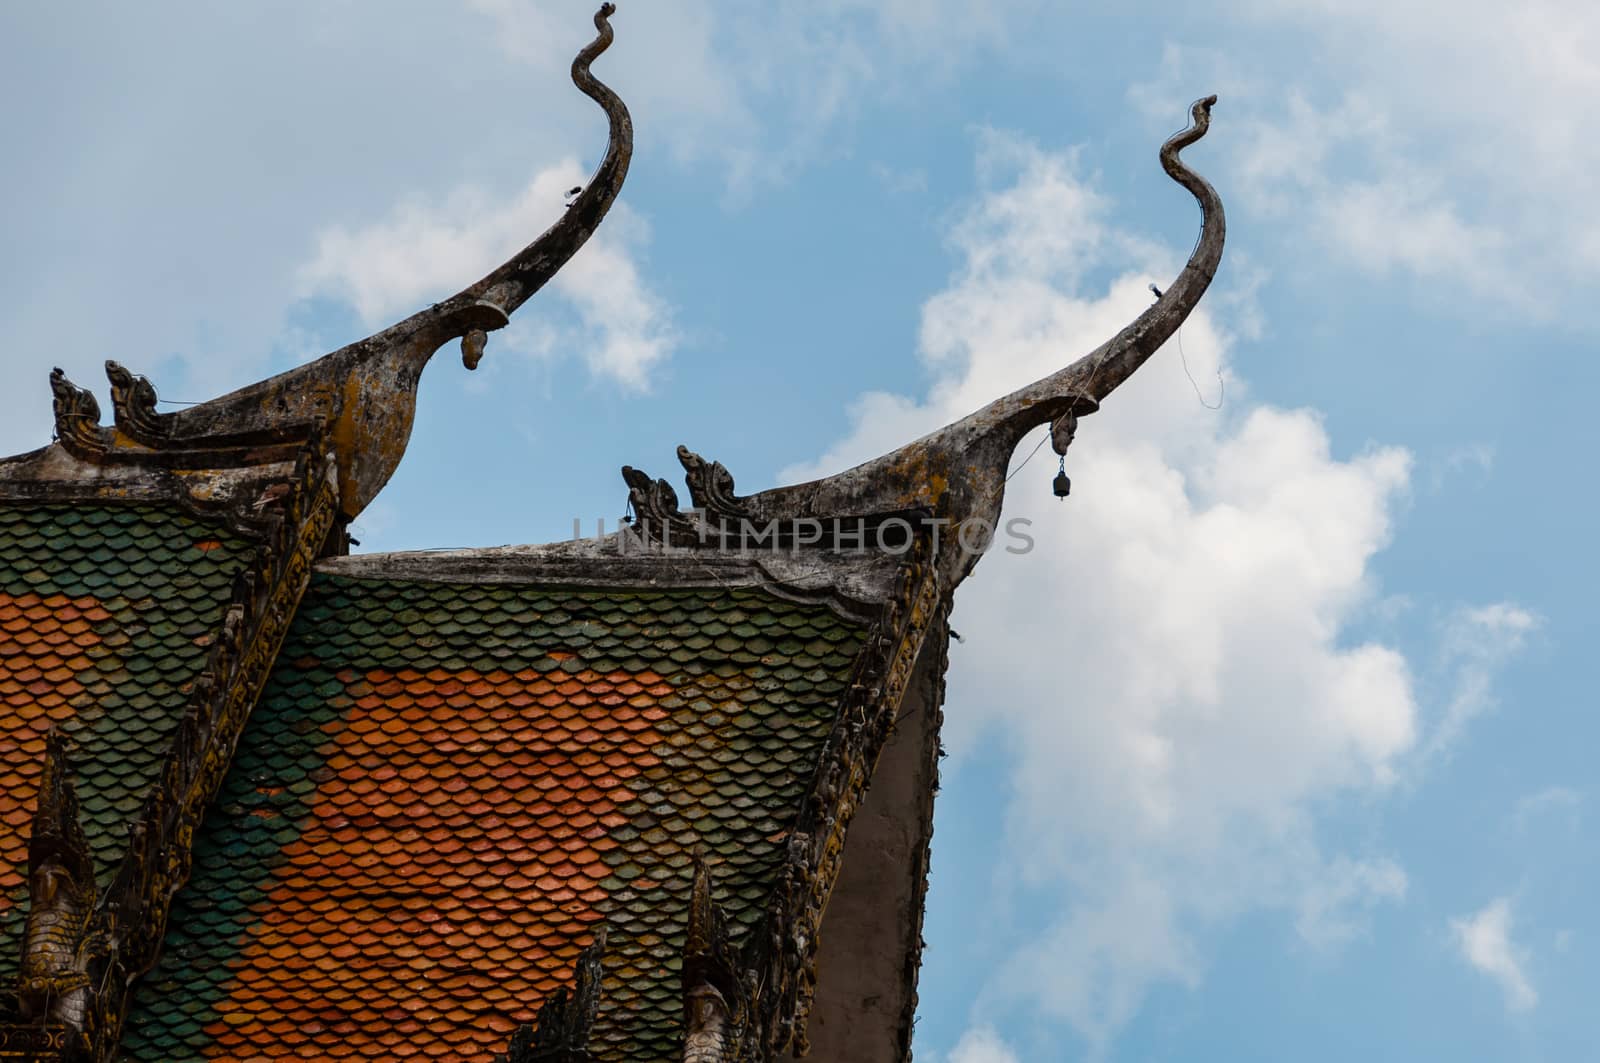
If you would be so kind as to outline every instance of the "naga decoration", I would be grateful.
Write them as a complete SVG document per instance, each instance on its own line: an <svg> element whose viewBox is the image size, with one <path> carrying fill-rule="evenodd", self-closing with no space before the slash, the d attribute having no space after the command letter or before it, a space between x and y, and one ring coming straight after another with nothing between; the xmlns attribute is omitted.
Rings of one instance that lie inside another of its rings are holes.
<svg viewBox="0 0 1600 1063"><path fill-rule="evenodd" d="M681 511L676 491L667 480L651 477L641 470L628 466L622 466L622 475L629 489L628 505L632 511L634 527L646 538L670 545L698 544L705 539L705 530L692 516Z"/></svg>
<svg viewBox="0 0 1600 1063"><path fill-rule="evenodd" d="M346 520L356 517L387 482L404 454L414 420L417 384L426 365L443 345L459 337L465 366L475 369L486 345L487 333L508 325L511 315L554 276L591 237L620 193L633 154L633 123L624 102L591 72L591 64L613 43L612 3L604 3L593 17L598 35L574 58L571 74L576 87L599 105L609 121L609 147L593 176L544 233L476 283L382 331L273 378L170 414L156 413L154 388L116 363L107 364L113 390L117 429L102 428L93 396L69 383L58 369L51 377L56 399L56 433L63 449L81 462L190 470L252 467L274 461L291 461L313 432L321 429L332 442L341 473L340 509Z"/></svg>
<svg viewBox="0 0 1600 1063"><path fill-rule="evenodd" d="M90 1010L90 980L88 972L91 916L95 898L95 878L93 864L81 822L65 739L54 729L46 737L45 763L40 782L28 851L29 912L26 924L18 993L23 1019L64 1027L75 1039L85 1036Z"/></svg>
<svg viewBox="0 0 1600 1063"><path fill-rule="evenodd" d="M134 374L115 360L106 360L105 370L111 386L114 422L118 430L137 442L149 446L158 446L171 433L171 417L163 417L157 410L157 395L154 386L146 377Z"/></svg>
<svg viewBox="0 0 1600 1063"><path fill-rule="evenodd" d="M64 448L80 456L100 455L106 451L107 445L102 436L99 422L101 414L98 403L91 392L72 383L60 367L51 370L50 383L52 391L56 438Z"/></svg>
<svg viewBox="0 0 1600 1063"><path fill-rule="evenodd" d="M738 953L728 938L724 916L714 900L711 872L703 850L694 853L694 878L683 959L682 976L685 1035L682 1063L731 1063L747 1022L748 997Z"/></svg>
<svg viewBox="0 0 1600 1063"><path fill-rule="evenodd" d="M628 487L634 534L646 542L672 547L712 547L723 550L790 550L803 547L837 550L878 550L899 555L910 549L915 534L929 523L932 514L926 508L848 515L830 515L825 518L772 516L758 520L732 491L733 477L720 462L709 462L681 445L678 452L695 506L691 511L680 510L677 492L666 479L657 479L628 465L621 470Z"/></svg>
<svg viewBox="0 0 1600 1063"><path fill-rule="evenodd" d="M982 535L966 535L966 528L982 528L991 535L1000 514L1008 467L1016 447L1029 431L1048 424L1054 451L1064 456L1077 430L1079 418L1089 414L1175 333L1206 292L1220 263L1226 234L1223 204L1212 186L1181 159L1181 151L1206 135L1216 97L1208 96L1192 104L1190 125L1160 146L1159 159L1166 173L1193 196L1202 211L1201 231L1194 249L1176 280L1138 318L1100 346L1053 374L994 401L966 417L894 451L831 477L742 497L733 495L733 477L724 467L679 447L693 500L704 512L713 533L734 520L743 526L795 528L808 521L862 523L867 529L892 517L912 517L946 530L936 563L949 590L969 573L988 540ZM648 514L660 528L680 528L689 518L675 513L675 498L657 482L647 490ZM769 540L742 535L734 545L836 548L842 537L826 534L808 538L782 534ZM701 534L699 545L728 546L726 534Z"/></svg>
<svg viewBox="0 0 1600 1063"><path fill-rule="evenodd" d="M742 500L734 494L734 479L731 473L721 462L709 461L680 444L677 448L677 456L685 471L685 478L695 507L719 517L744 519L750 517L750 512Z"/></svg>
<svg viewBox="0 0 1600 1063"><path fill-rule="evenodd" d="M559 988L543 1003L534 1024L522 1024L512 1035L507 1052L496 1057L496 1063L589 1063L588 1042L598 1010L606 934L603 925L597 932L592 943L581 952L575 965L574 982L571 992L565 987Z"/></svg>

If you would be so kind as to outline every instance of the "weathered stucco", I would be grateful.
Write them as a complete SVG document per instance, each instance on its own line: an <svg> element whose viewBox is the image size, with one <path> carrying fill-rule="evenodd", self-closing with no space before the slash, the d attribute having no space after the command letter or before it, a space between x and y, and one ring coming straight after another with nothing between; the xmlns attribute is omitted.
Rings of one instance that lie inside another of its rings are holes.
<svg viewBox="0 0 1600 1063"><path fill-rule="evenodd" d="M926 641L912 681L901 704L896 730L880 759L869 790L848 832L842 870L822 922L818 963L818 987L807 1029L812 1050L806 1059L834 1063L899 1063L910 1058L934 800L937 781L947 627L941 625Z"/></svg>

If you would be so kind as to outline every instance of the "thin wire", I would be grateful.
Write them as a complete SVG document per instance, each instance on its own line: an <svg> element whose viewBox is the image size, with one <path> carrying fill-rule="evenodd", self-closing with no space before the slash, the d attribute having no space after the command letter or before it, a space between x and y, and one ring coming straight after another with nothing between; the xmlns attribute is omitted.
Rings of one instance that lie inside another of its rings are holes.
<svg viewBox="0 0 1600 1063"><path fill-rule="evenodd" d="M1209 410L1218 410L1222 407L1225 397L1225 381L1219 367L1216 371L1219 387L1219 394L1215 405L1207 402L1201 392L1188 364L1182 343L1180 327L1177 333L1177 339L1181 362L1184 371L1195 392L1197 399L1203 407Z"/></svg>
<svg viewBox="0 0 1600 1063"><path fill-rule="evenodd" d="M1042 448L1045 442L1053 438L1055 430L1063 420L1075 412L1070 409L1049 422L1047 433L1020 464L1006 476L1004 483L1009 483ZM1093 386L1100 371L1104 368L1105 356L1101 357L1092 368L1081 388L1082 394L1093 396Z"/></svg>
<svg viewBox="0 0 1600 1063"><path fill-rule="evenodd" d="M1004 483L1009 483L1031 460L1043 446L1045 442L1051 439L1056 425L1063 418L1058 418L1051 422L1045 435L1022 462L1006 476Z"/></svg>

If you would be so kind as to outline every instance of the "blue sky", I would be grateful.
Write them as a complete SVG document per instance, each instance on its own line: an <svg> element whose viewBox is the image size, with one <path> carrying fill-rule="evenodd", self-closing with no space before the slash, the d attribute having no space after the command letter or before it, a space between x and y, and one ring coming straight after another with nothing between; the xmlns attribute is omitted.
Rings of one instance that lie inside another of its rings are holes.
<svg viewBox="0 0 1600 1063"><path fill-rule="evenodd" d="M620 206L592 245L491 344L476 375L447 352L428 371L407 464L357 527L364 551L547 541L623 510L622 463L670 475L678 442L729 464L744 491L840 468L900 443L1086 351L1134 315L1186 256L1199 219L1154 154L1197 95L1220 94L1211 134L1187 156L1223 193L1231 228L1222 274L1184 333L1079 430L1069 502L1051 499L1048 451L1013 479L1006 513L1034 521L1034 552L986 558L958 597L922 993L917 1058L960 1063L1048 1060L1573 1060L1600 1057L1600 934L1590 613L1600 512L1583 472L1600 381L1590 309L1600 273L1600 209L1590 187L1600 159L1600 12L1577 2L1419 4L1361 0L1086 7L1029 0L839 0L751 5L633 0L616 15L618 43L595 68L633 107L639 148ZM0 11L8 166L0 173L0 386L8 396L0 452L48 440L48 367L96 384L107 356L151 375L167 399L200 400L336 347L457 288L544 227L605 147L602 118L565 78L570 57L591 34L588 3L489 0L457 6L346 1L269 10L239 5L11 5Z"/></svg>

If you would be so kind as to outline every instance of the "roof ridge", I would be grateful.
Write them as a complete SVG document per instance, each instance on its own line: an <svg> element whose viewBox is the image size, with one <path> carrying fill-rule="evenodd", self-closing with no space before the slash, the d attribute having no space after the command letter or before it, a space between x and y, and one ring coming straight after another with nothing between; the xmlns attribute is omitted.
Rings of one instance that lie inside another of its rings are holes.
<svg viewBox="0 0 1600 1063"><path fill-rule="evenodd" d="M761 590L803 604L822 604L846 619L861 622L872 620L908 561L905 556L875 551L739 551L667 549L637 545L623 549L624 537L609 537L605 540L446 551L409 551L327 557L316 563L317 574L347 579L410 582L604 588L619 592L681 589Z"/></svg>

